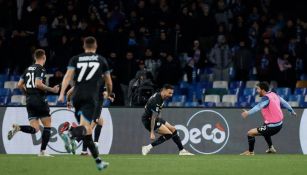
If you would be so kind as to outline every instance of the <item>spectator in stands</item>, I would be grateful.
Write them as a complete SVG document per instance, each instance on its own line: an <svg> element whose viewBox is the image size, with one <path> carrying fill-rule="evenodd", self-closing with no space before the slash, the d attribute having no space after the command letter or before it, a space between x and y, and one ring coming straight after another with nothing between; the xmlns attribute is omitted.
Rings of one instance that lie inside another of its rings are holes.
<svg viewBox="0 0 307 175"><path fill-rule="evenodd" d="M164 83L165 84L167 83L169 84L176 85L182 77L182 71L180 65L179 60L175 58L174 57L171 53L161 53L162 59L161 57L162 63L160 69L159 69L156 82L157 82L158 87L162 87Z"/></svg>
<svg viewBox="0 0 307 175"><path fill-rule="evenodd" d="M213 69L214 79L217 80L224 80L228 81L229 79L229 68L231 64L232 61L231 61L229 45L227 44L226 39L224 35L219 35L217 39L217 41L215 45L212 49L209 56L209 60L214 64Z"/></svg>
<svg viewBox="0 0 307 175"><path fill-rule="evenodd" d="M254 58L249 48L247 47L244 39L241 39L239 43L239 48L236 52L233 59L233 63L235 71L235 80L244 81L250 80L249 79L249 75L251 68L252 70L253 62Z"/></svg>
<svg viewBox="0 0 307 175"><path fill-rule="evenodd" d="M261 53L257 56L256 61L256 66L258 75L258 79L261 81L265 81L270 82L268 81L272 80L273 75L272 74L274 73L273 66L274 62L277 66L276 61L277 63L276 58L275 59L271 53L270 55L270 51L268 47L265 47Z"/></svg>
<svg viewBox="0 0 307 175"><path fill-rule="evenodd" d="M134 58L134 53L130 51L128 51L127 53L126 51L125 59L121 62L120 69L122 73L120 75L120 81L126 107L129 103L128 98L128 86L131 79L135 76L138 69L138 65L137 64L135 56Z"/></svg>

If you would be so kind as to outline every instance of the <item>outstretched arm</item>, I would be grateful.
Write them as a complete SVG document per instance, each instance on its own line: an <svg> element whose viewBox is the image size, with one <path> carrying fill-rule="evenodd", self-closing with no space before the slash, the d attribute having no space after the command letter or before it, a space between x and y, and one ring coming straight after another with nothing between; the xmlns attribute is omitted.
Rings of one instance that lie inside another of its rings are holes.
<svg viewBox="0 0 307 175"><path fill-rule="evenodd" d="M280 102L282 107L286 108L291 114L296 116L296 113L295 112L288 102L286 102L281 96L280 98Z"/></svg>

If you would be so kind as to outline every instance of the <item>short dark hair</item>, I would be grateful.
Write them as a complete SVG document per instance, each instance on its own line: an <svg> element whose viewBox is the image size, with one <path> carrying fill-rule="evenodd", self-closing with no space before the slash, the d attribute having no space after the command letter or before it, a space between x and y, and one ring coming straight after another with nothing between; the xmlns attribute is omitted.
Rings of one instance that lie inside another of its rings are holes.
<svg viewBox="0 0 307 175"><path fill-rule="evenodd" d="M84 47L88 49L91 49L95 47L96 42L97 42L95 38L91 36L84 38Z"/></svg>
<svg viewBox="0 0 307 175"><path fill-rule="evenodd" d="M162 88L163 89L169 89L174 90L174 86L169 84L164 84Z"/></svg>
<svg viewBox="0 0 307 175"><path fill-rule="evenodd" d="M266 82L261 82L257 84L257 88L258 86L261 90L265 90L267 93L269 90L269 84Z"/></svg>
<svg viewBox="0 0 307 175"><path fill-rule="evenodd" d="M45 51L42 49L37 49L34 51L34 55L33 55L35 60L37 60L42 59L45 54Z"/></svg>

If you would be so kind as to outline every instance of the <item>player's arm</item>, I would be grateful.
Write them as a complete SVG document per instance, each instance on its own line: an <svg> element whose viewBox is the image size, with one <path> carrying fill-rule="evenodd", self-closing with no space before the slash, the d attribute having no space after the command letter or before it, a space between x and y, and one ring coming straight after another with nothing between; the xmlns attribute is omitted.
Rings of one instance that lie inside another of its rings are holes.
<svg viewBox="0 0 307 175"><path fill-rule="evenodd" d="M286 108L292 115L296 116L296 113L295 112L288 102L286 102L281 96L280 99L281 107Z"/></svg>
<svg viewBox="0 0 307 175"><path fill-rule="evenodd" d="M158 113L157 113L153 111L153 113L151 117L151 123L150 127L151 125L150 130L150 139L153 140L155 139L154 130L155 123L157 116L158 118Z"/></svg>
<svg viewBox="0 0 307 175"><path fill-rule="evenodd" d="M25 79L21 78L20 79L18 82L17 86L24 94L26 91L24 80Z"/></svg>
<svg viewBox="0 0 307 175"><path fill-rule="evenodd" d="M243 118L247 118L246 117L255 113L259 111L265 107L268 106L269 102L269 99L267 97L263 97L261 102L260 102L251 109L249 111L245 110L243 110L242 114L241 114Z"/></svg>
<svg viewBox="0 0 307 175"><path fill-rule="evenodd" d="M46 91L54 93L58 93L59 89L59 86L57 85L53 87L50 87L44 84L42 78L38 77L36 77L35 80L35 87L43 91Z"/></svg>
<svg viewBox="0 0 307 175"><path fill-rule="evenodd" d="M112 94L113 89L113 85L110 73L109 71L105 73L103 77L105 82L107 93L109 97L111 93Z"/></svg>
<svg viewBox="0 0 307 175"><path fill-rule="evenodd" d="M71 106L72 108L71 99L74 88L74 86L72 87L68 90L66 94L67 100L67 106L70 110Z"/></svg>
<svg viewBox="0 0 307 175"><path fill-rule="evenodd" d="M74 74L75 71L74 68L68 68L68 69L64 77L62 82L62 86L59 98L58 99L59 102L64 102L64 98L65 92L68 87L70 82L72 81Z"/></svg>

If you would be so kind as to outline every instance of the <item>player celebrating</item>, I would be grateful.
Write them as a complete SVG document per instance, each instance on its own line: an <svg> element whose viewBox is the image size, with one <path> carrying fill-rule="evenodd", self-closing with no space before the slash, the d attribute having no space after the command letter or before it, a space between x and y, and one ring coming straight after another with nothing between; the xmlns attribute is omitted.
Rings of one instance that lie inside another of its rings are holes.
<svg viewBox="0 0 307 175"><path fill-rule="evenodd" d="M264 120L264 124L258 128L254 128L248 131L248 138L249 150L245 151L240 155L254 155L255 136L259 136L262 135L265 139L268 145L268 150L267 148L266 153L277 153L272 143L271 136L275 135L281 130L283 122L284 117L281 108L281 106L285 107L292 115L296 116L295 112L289 104L281 97L280 97L275 93L269 91L269 87L268 83L264 82L260 82L257 86L257 92L262 99L258 104L248 111L244 110L241 115L246 120L247 116L253 114L258 111L261 110L262 115Z"/></svg>
<svg viewBox="0 0 307 175"><path fill-rule="evenodd" d="M70 135L75 138L83 139L84 143L89 149L92 155L95 160L98 170L104 170L108 165L108 163L101 160L98 156L98 152L93 141L92 136L92 129L91 125L97 105L99 90L99 79L104 79L107 87L108 94L111 94L112 90L112 82L107 62L106 62L105 58L97 54L96 55L97 43L95 37L86 37L84 40L84 44L83 46L85 53L75 56L71 59L66 73L62 83L62 87L60 95L58 100L63 103L64 99L64 95L70 81L74 80L75 84L72 96L73 105L75 109L75 115L80 117L80 126L71 129ZM70 128L64 125L68 130ZM69 142L69 140L65 140L63 141Z"/></svg>
<svg viewBox="0 0 307 175"><path fill-rule="evenodd" d="M47 145L49 141L51 128L51 119L49 107L47 101L45 97L47 91L54 93L58 93L59 89L59 86L49 87L45 85L45 77L46 71L44 67L43 67L46 61L45 51L41 49L37 49L34 53L35 64L34 64L27 68L21 77L18 83L18 87L25 92L26 96L26 106L28 114L28 118L31 125L21 125L13 124L13 129L8 132L8 140L11 140L15 134L19 131L30 134L36 134L39 130L39 120L41 121L44 127L42 134L42 139L41 148L40 152L38 156L52 156L45 152Z"/></svg>
<svg viewBox="0 0 307 175"><path fill-rule="evenodd" d="M168 140L172 138L179 150L179 155L193 155L193 154L184 149L182 143L175 127L170 124L163 119L159 117L159 115L162 109L165 100L171 97L172 97L174 89L172 85L165 84L160 92L155 94L151 96L147 103L145 107L145 111L142 117L142 122L145 127L150 133L150 139L155 141L150 144L142 147L142 153L143 155L147 155L153 147L157 146ZM154 140L155 138L155 136L154 131L161 135L158 139Z"/></svg>

